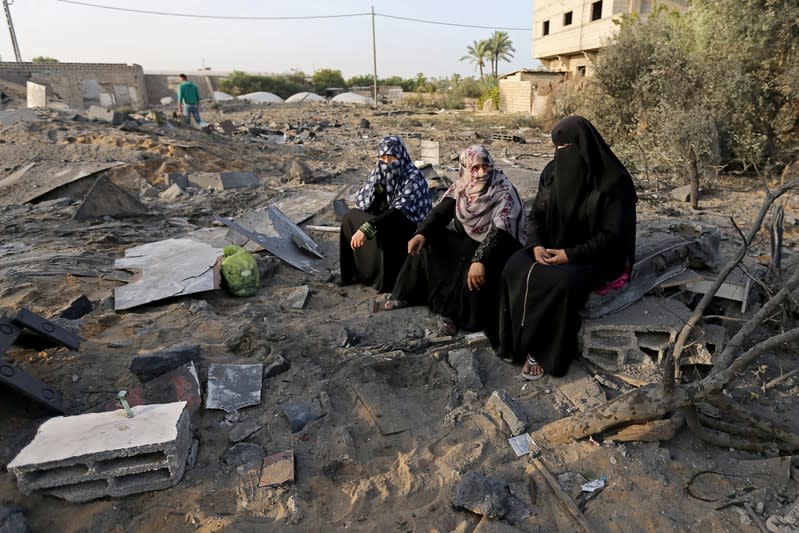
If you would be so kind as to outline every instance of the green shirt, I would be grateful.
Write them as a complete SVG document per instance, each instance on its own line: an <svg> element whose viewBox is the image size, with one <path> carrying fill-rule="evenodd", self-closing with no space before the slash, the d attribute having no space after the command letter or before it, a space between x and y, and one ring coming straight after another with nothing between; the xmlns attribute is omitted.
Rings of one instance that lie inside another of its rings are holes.
<svg viewBox="0 0 799 533"><path fill-rule="evenodd" d="M179 104L198 105L200 100L198 87L191 81L184 81L178 87L177 94L178 102Z"/></svg>

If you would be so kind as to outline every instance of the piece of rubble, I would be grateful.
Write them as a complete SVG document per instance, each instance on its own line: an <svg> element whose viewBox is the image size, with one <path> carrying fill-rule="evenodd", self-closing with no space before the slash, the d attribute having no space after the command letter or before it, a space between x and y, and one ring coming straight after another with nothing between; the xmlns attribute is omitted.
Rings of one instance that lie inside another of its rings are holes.
<svg viewBox="0 0 799 533"><path fill-rule="evenodd" d="M114 264L114 268L134 271L139 274L127 285L114 288L115 310L124 310L171 297L218 289L220 288L220 276L216 265L223 249L189 239L182 238L159 241L134 247L126 250L124 258L117 259Z"/></svg>
<svg viewBox="0 0 799 533"><path fill-rule="evenodd" d="M234 443L241 442L261 429L263 426L253 421L248 421L239 424L234 427L229 434L229 440Z"/></svg>
<svg viewBox="0 0 799 533"><path fill-rule="evenodd" d="M0 508L0 533L29 533L30 531L24 515L24 509L15 505L2 505Z"/></svg>
<svg viewBox="0 0 799 533"><path fill-rule="evenodd" d="M23 109L3 111L0 111L0 125L5 126L9 126L18 122L35 122L39 117L34 110L29 108L23 108Z"/></svg>
<svg viewBox="0 0 799 533"><path fill-rule="evenodd" d="M196 413L201 406L202 402L199 379L194 362L190 362L184 365L148 380L142 386L128 389L126 399L130 406L144 405L158 403L171 403L179 401L185 401L190 414ZM94 407L91 411L96 412L112 411L119 409L119 404L115 399Z"/></svg>
<svg viewBox="0 0 799 533"><path fill-rule="evenodd" d="M469 471L462 476L455 488L451 504L458 509L465 509L479 515L498 520L505 519L512 524L518 523L531 515L532 511L527 505L511 494L507 484L493 479L474 471Z"/></svg>
<svg viewBox="0 0 799 533"><path fill-rule="evenodd" d="M171 201L176 199L186 194L184 189L180 187L179 183L172 183L168 188L158 194L159 198L164 200Z"/></svg>
<svg viewBox="0 0 799 533"><path fill-rule="evenodd" d="M310 296L310 289L307 285L303 285L294 289L293 291L286 296L285 301L289 308L294 309L303 309L307 303Z"/></svg>
<svg viewBox="0 0 799 533"><path fill-rule="evenodd" d="M92 311L94 306L90 300L84 295L82 295L75 299L67 306L56 312L56 315L60 318L71 319L79 319Z"/></svg>
<svg viewBox="0 0 799 533"><path fill-rule="evenodd" d="M483 388L483 382L478 370L478 362L472 350L466 349L452 350L448 355L449 364L457 371L457 375L458 383L467 389L478 390Z"/></svg>
<svg viewBox="0 0 799 533"><path fill-rule="evenodd" d="M260 183L258 176L252 172L193 172L188 175L188 179L189 185L202 189L210 189L219 191L237 188L245 188L258 186Z"/></svg>
<svg viewBox="0 0 799 533"><path fill-rule="evenodd" d="M148 210L139 200L130 195L127 191L116 185L106 175L100 175L85 196L82 202L72 217L78 220L82 220L107 216L120 218L146 214Z"/></svg>
<svg viewBox="0 0 799 533"><path fill-rule="evenodd" d="M282 405L281 409L288 419L292 433L296 433L302 430L307 424L324 416L324 413L318 398L310 401L301 401Z"/></svg>
<svg viewBox="0 0 799 533"><path fill-rule="evenodd" d="M691 202L692 190L692 185L685 185L684 186L676 187L670 191L670 196L679 202L686 203Z"/></svg>
<svg viewBox="0 0 799 533"><path fill-rule="evenodd" d="M206 409L223 409L228 413L248 406L261 404L261 393L263 364L230 365L220 364L211 364L208 373L208 388L206 400Z"/></svg>
<svg viewBox="0 0 799 533"><path fill-rule="evenodd" d="M109 122L115 125L120 125L128 118L128 114L123 112L108 109L95 105L91 105L88 111L88 118L91 120L99 120Z"/></svg>
<svg viewBox="0 0 799 533"><path fill-rule="evenodd" d="M133 358L129 367L131 372L144 382L171 371L188 363L193 362L199 365L200 353L200 348L198 344L181 343L168 347L162 347L140 353Z"/></svg>
<svg viewBox="0 0 799 533"><path fill-rule="evenodd" d="M36 200L57 189L62 196L68 196L63 191L64 186L117 166L124 165L124 162L58 162L45 161L27 164L12 174L0 180L0 205L18 205ZM83 198L84 189L80 197Z"/></svg>
<svg viewBox="0 0 799 533"><path fill-rule="evenodd" d="M360 341L360 336L356 332L346 327L340 328L340 330L336 338L336 346L344 348L348 348L357 345Z"/></svg>
<svg viewBox="0 0 799 533"><path fill-rule="evenodd" d="M274 487L293 483L295 475L295 461L294 450L288 450L265 457L263 461L262 470L259 482L259 487Z"/></svg>
<svg viewBox="0 0 799 533"><path fill-rule="evenodd" d="M264 363L264 367L263 378L266 379L286 372L290 367L290 362L280 354L276 353L270 355Z"/></svg>
<svg viewBox="0 0 799 533"><path fill-rule="evenodd" d="M144 405L131 408L135 416L128 418L124 410L53 418L41 425L33 441L27 446L9 463L8 468L17 478L20 490L26 494L36 491L45 492L72 502L83 502L106 496L116 497L170 487L178 483L182 477L191 440L188 412L185 401L168 404Z"/></svg>
<svg viewBox="0 0 799 533"><path fill-rule="evenodd" d="M517 404L506 391L502 390L493 391L487 402L487 406L495 411L508 426L511 431L512 436L520 435L525 431L527 424L527 420L525 415Z"/></svg>
<svg viewBox="0 0 799 533"><path fill-rule="evenodd" d="M238 468L247 469L260 466L266 454L262 446L254 443L244 442L240 442L235 444L224 453L221 460L228 466L232 468Z"/></svg>
<svg viewBox="0 0 799 533"><path fill-rule="evenodd" d="M29 81L26 82L27 96L27 108L34 108L38 107L43 108L47 107L47 86Z"/></svg>

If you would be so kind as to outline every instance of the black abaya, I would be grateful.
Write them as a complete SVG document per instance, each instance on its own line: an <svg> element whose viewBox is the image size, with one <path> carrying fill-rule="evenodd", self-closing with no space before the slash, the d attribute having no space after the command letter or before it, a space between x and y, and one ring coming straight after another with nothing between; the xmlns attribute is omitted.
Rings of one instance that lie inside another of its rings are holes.
<svg viewBox="0 0 799 533"><path fill-rule="evenodd" d="M399 211L393 210L380 220L378 233L374 238L367 240L362 247L353 250L350 243L353 236L363 223L375 220L375 216L359 209L351 209L342 219L340 235L340 262L342 285L350 284L359 282L373 287L379 292L387 292L391 290L407 254L407 243L416 230L416 225L410 221Z"/></svg>
<svg viewBox="0 0 799 533"><path fill-rule="evenodd" d="M399 274L391 298L406 302L410 305L428 305L432 311L451 320L460 328L471 331L484 331L493 345L497 345L497 314L500 276L505 260L522 245L506 231L494 229L482 244L467 235L458 221L454 221L455 230L446 229L446 225L454 218L455 201L446 197L439 205L435 207L418 231L425 236L425 245L419 254L407 258ZM467 284L467 276L472 263L477 260L484 264L486 284L479 290L469 291Z"/></svg>

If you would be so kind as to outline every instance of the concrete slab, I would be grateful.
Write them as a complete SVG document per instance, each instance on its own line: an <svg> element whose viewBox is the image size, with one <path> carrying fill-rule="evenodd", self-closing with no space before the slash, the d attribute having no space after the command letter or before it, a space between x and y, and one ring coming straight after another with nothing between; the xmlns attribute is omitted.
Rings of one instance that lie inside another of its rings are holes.
<svg viewBox="0 0 799 533"><path fill-rule="evenodd" d="M312 273L318 271L313 265L312 255L320 258L324 257L318 252L318 245L298 226L289 220L277 207L269 205L263 211L249 212L235 220L215 216L215 219L230 227L233 231L229 232L227 238L231 241L251 251L266 250L297 269Z"/></svg>
<svg viewBox="0 0 799 533"><path fill-rule="evenodd" d="M288 450L265 457L263 461L262 471L259 482L259 487L271 487L294 483L295 469L295 458L293 450Z"/></svg>
<svg viewBox="0 0 799 533"><path fill-rule="evenodd" d="M286 304L292 309L303 309L305 306L310 296L310 289L307 285L303 285L294 289L292 292L288 294L285 300Z"/></svg>
<svg viewBox="0 0 799 533"><path fill-rule="evenodd" d="M0 181L0 205L18 205L30 202L72 182L88 177L108 169L126 164L122 162L99 163L89 162L44 162L27 165Z"/></svg>
<svg viewBox="0 0 799 533"><path fill-rule="evenodd" d="M458 383L466 388L470 390L479 390L483 388L483 382L478 370L478 363L475 355L473 351L469 349L458 349L450 352L448 356L449 363L457 372Z"/></svg>
<svg viewBox="0 0 799 533"><path fill-rule="evenodd" d="M26 82L27 94L27 108L34 108L38 107L43 108L47 108L47 86L28 81Z"/></svg>
<svg viewBox="0 0 799 533"><path fill-rule="evenodd" d="M435 168L440 165L439 141L421 140L421 162L432 164Z"/></svg>
<svg viewBox="0 0 799 533"><path fill-rule="evenodd" d="M168 239L131 248L125 251L125 257L115 260L114 268L137 272L131 283L114 289L115 310L124 310L171 297L196 293L220 288L221 277L216 267L217 261L223 254L223 249L189 239Z"/></svg>
<svg viewBox="0 0 799 533"><path fill-rule="evenodd" d="M106 496L121 496L170 487L179 482L183 474L187 455L191 442L188 411L184 401L168 404L146 405L133 407L134 418L128 418L123 410L49 419L40 427L33 441L20 452L8 465L8 470L16 475L20 490L26 494L36 491L43 491L73 502L82 502Z"/></svg>
<svg viewBox="0 0 799 533"><path fill-rule="evenodd" d="M260 404L262 383L263 365L259 364L240 365L212 364L208 372L208 387L206 401L206 409L223 409L228 413L248 406Z"/></svg>
<svg viewBox="0 0 799 533"><path fill-rule="evenodd" d="M495 410L500 417L508 426L511 431L511 435L516 436L522 434L525 430L527 425L527 421L526 417L518 405L506 391L502 390L497 390L492 393L487 402L487 406L491 409Z"/></svg>
<svg viewBox="0 0 799 533"><path fill-rule="evenodd" d="M78 220L108 216L119 218L144 215L148 212L148 208L125 190L113 183L107 176L101 175L88 192L72 217Z"/></svg>
<svg viewBox="0 0 799 533"><path fill-rule="evenodd" d="M195 172L189 174L187 178L190 185L198 188L216 190L220 191L229 189L254 187L260 185L260 180L256 174L252 172L221 172L217 173L205 172Z"/></svg>
<svg viewBox="0 0 799 533"><path fill-rule="evenodd" d="M9 126L19 122L33 122L38 120L38 115L31 109L25 108L16 110L0 111L0 126Z"/></svg>
<svg viewBox="0 0 799 533"><path fill-rule="evenodd" d="M300 189L288 191L278 200L270 202L270 205L275 207L281 211L289 220L295 224L301 224L329 205L344 190L340 187L310 186L304 186Z"/></svg>

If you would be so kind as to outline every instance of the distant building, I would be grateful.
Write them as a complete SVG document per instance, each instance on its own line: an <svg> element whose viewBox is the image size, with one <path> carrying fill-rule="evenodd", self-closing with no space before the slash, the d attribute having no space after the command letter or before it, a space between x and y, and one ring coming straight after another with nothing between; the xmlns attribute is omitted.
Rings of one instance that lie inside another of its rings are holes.
<svg viewBox="0 0 799 533"><path fill-rule="evenodd" d="M532 44L533 58L541 61L545 68L552 71L565 72L577 77L591 75L599 50L610 41L618 30L618 26L613 22L623 15L637 13L645 17L650 13L655 4L683 10L687 8L689 0L535 0L533 19L534 23Z"/></svg>
<svg viewBox="0 0 799 533"><path fill-rule="evenodd" d="M504 113L524 113L536 116L543 115L550 98L553 85L558 83L564 78L564 73L536 70L522 69L504 75L499 78L500 106L500 111Z"/></svg>

